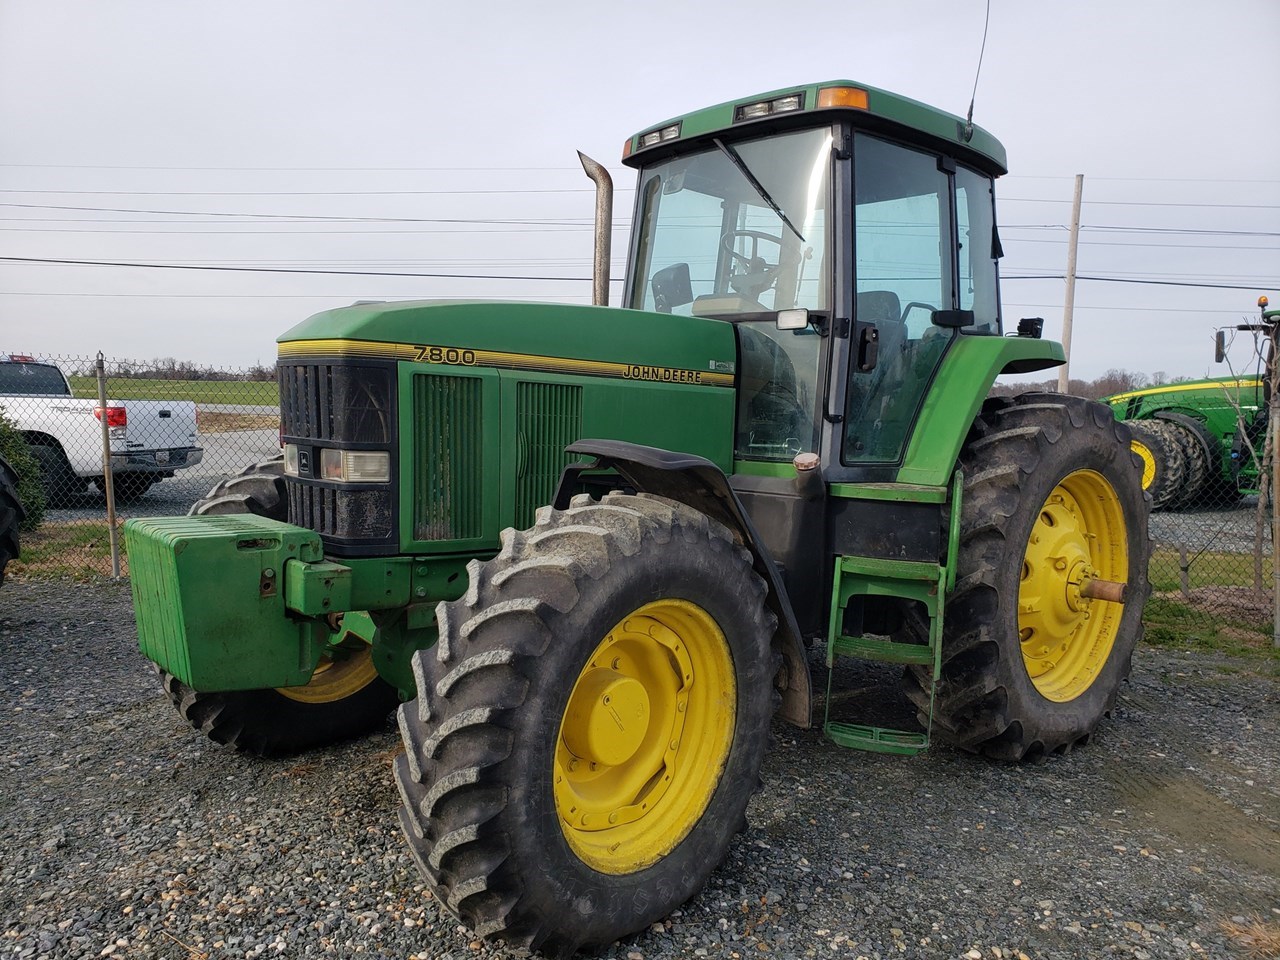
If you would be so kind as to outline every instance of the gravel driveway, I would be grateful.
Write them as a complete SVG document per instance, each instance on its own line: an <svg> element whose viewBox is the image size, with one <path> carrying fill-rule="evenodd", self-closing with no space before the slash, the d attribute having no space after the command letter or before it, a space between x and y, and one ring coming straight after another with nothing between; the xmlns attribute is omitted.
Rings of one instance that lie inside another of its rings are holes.
<svg viewBox="0 0 1280 960"><path fill-rule="evenodd" d="M1169 958L1242 956L1220 924L1254 917L1280 924L1280 685L1228 662L1143 648L1116 715L1087 749L1034 766L1001 766L939 748L912 760L839 750L815 732L778 726L750 823L704 892L662 925L597 953L608 958L726 957ZM0 591L0 761L5 769L0 782L0 956L220 958L249 956L502 957L440 913L422 888L399 835L389 758L399 745L393 726L364 740L285 762L251 760L212 745L183 725L135 648L128 588L123 584L72 585L8 581Z"/></svg>

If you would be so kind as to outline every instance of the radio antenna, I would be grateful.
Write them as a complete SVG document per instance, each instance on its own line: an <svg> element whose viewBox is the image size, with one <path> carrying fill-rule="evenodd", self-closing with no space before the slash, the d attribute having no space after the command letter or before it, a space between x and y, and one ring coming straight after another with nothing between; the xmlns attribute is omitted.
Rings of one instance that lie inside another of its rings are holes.
<svg viewBox="0 0 1280 960"><path fill-rule="evenodd" d="M990 0L986 1L986 12L984 20L984 30L980 52L971 99L966 119L964 131L964 140L967 142L971 140L973 133L973 125L972 121L977 87L984 55L989 25L990 9Z"/></svg>

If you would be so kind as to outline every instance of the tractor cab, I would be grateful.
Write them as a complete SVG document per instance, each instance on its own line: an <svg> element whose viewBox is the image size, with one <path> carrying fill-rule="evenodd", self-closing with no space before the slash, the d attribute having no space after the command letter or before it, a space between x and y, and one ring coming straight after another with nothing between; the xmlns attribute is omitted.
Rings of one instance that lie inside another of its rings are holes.
<svg viewBox="0 0 1280 960"><path fill-rule="evenodd" d="M1003 171L1001 153L984 154L962 141L922 143L918 134L897 134L862 108L805 111L805 102L858 104L866 91L836 86L761 102L760 114L738 107L739 127L700 138L679 136L697 117L659 129L651 147L643 134L627 161L641 166L626 305L637 309L714 317L734 322L739 335L738 406L733 455L744 472L757 472L805 453L819 453L830 480L894 480L923 400L942 359L958 336L1000 333L993 178Z"/></svg>

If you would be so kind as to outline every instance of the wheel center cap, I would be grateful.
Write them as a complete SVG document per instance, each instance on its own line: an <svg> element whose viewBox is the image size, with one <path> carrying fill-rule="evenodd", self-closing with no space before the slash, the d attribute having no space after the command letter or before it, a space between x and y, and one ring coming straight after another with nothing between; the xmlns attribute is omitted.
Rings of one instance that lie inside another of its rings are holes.
<svg viewBox="0 0 1280 960"><path fill-rule="evenodd" d="M609 668L595 668L583 674L576 686L565 714L562 730L566 746L575 755L588 761L609 766L617 766L631 758L643 742L649 729L650 701L646 688L638 681Z"/></svg>

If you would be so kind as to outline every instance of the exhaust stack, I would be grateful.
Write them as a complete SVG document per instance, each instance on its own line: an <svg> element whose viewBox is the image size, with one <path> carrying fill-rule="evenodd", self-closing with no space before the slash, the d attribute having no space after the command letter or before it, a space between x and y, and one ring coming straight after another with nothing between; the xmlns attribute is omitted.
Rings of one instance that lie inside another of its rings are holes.
<svg viewBox="0 0 1280 960"><path fill-rule="evenodd" d="M605 167L579 151L578 156L585 172L596 185L596 205L594 234L593 305L607 306L609 299L613 191L612 179Z"/></svg>

